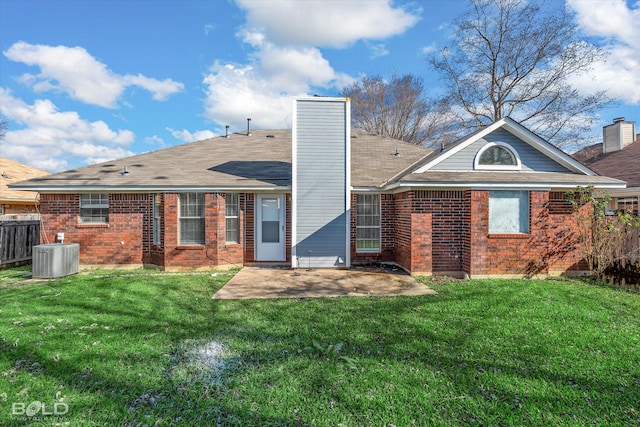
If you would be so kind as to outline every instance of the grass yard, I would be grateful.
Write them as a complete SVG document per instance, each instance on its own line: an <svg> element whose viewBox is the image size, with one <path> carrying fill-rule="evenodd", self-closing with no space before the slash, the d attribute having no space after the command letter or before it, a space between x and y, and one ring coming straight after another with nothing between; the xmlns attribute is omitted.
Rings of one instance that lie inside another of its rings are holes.
<svg viewBox="0 0 640 427"><path fill-rule="evenodd" d="M437 296L230 301L212 301L209 297L229 279L232 273L166 274L150 271L102 271L50 281L18 281L24 269L0 271L0 425L147 426L395 426L462 425L640 426L640 295L568 280L485 280L431 284Z"/></svg>

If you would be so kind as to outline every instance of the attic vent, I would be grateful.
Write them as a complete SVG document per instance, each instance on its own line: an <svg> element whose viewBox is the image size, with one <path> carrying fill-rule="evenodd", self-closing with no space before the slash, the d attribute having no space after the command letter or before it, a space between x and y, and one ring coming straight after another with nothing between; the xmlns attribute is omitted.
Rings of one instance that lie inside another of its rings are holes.
<svg viewBox="0 0 640 427"><path fill-rule="evenodd" d="M269 138L275 138L275 135L271 134L267 134L266 137Z"/></svg>

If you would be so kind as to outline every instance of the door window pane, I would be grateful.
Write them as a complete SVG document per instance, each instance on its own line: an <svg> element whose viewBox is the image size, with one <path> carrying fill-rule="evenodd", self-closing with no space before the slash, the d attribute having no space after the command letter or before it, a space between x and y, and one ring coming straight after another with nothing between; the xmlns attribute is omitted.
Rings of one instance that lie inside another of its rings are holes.
<svg viewBox="0 0 640 427"><path fill-rule="evenodd" d="M263 198L261 206L262 222L262 242L267 243L276 243L280 242L280 213L279 200L276 198Z"/></svg>

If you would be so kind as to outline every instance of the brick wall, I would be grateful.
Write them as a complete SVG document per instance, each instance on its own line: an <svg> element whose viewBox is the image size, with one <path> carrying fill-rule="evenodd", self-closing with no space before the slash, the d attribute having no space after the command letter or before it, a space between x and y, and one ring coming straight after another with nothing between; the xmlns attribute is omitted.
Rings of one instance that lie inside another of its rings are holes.
<svg viewBox="0 0 640 427"><path fill-rule="evenodd" d="M180 245L179 240L179 195L175 193L164 193L164 267L168 269L199 268L212 268L227 265L243 265L243 252L241 243L226 244L225 221L225 197L223 193L204 193L204 221L205 237L203 245ZM240 206L240 243L244 237L243 224L247 216L244 211L245 194L241 194L239 198Z"/></svg>
<svg viewBox="0 0 640 427"><path fill-rule="evenodd" d="M466 204L463 191L415 191L413 201L413 213L431 213L431 227L430 225L432 252L432 266L433 272L459 272L463 270L463 252Z"/></svg>
<svg viewBox="0 0 640 427"><path fill-rule="evenodd" d="M572 230L575 226L575 214L561 192L530 191L530 232L525 234L493 235L488 234L488 215L489 191L469 191L410 191L402 193L381 195L381 252L372 254L356 252L356 194L351 198L351 255L353 264L370 262L393 261L414 273L465 272L474 275L513 274L520 275L544 274L586 269L578 244ZM41 243L54 243L58 232L65 233L65 243L80 243L80 263L84 265L134 265L151 264L173 269L201 267L206 268L255 261L255 194L240 194L240 244L225 244L225 197L223 193L206 193L204 197L205 211L205 244L183 246L178 243L178 193L160 194L161 225L160 244L153 244L153 194L111 194L109 198L109 224L79 224L79 196L75 194L42 194L39 201L42 218ZM290 262L291 240L290 197L286 197L286 259Z"/></svg>
<svg viewBox="0 0 640 427"><path fill-rule="evenodd" d="M583 270L585 266L576 240L571 230L575 223L575 217L569 206L559 192L533 191L529 192L529 233L519 234L488 234L488 213L489 191L472 191L469 198L470 205L469 263L464 264L470 275L492 275L509 274L527 276L537 274L560 273L573 270Z"/></svg>
<svg viewBox="0 0 640 427"><path fill-rule="evenodd" d="M395 194L395 222L394 226L395 242L395 262L407 270L412 270L412 213L413 191L406 192Z"/></svg>
<svg viewBox="0 0 640 427"><path fill-rule="evenodd" d="M40 194L40 206L42 222L41 243L55 243L57 232L64 232L64 243L80 243L80 264L100 264L107 265L124 264L143 265L143 249L146 242L150 241L150 227L145 227L144 216L150 214L152 207L150 194L112 194L109 198L109 224L81 224L79 220L79 194Z"/></svg>
<svg viewBox="0 0 640 427"><path fill-rule="evenodd" d="M0 214L10 215L11 214L34 213L38 213L38 207L34 204L7 203L2 205L0 210Z"/></svg>

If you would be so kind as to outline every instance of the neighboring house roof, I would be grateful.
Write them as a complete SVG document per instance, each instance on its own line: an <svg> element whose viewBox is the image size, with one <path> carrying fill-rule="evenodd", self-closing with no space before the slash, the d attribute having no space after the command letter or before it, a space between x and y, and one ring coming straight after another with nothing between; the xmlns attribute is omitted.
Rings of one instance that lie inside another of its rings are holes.
<svg viewBox="0 0 640 427"><path fill-rule="evenodd" d="M574 158L578 159L595 171L602 175L613 177L627 182L627 187L640 187L640 138L635 141L621 150L612 152L606 154L602 152L602 143L583 148L583 149L573 154Z"/></svg>
<svg viewBox="0 0 640 427"><path fill-rule="evenodd" d="M624 188L624 182L598 175L593 171L509 118L505 118L437 152L387 137L376 136L357 130L351 131L351 184L354 189L390 189L406 186L440 186L484 188L516 188L535 187L564 188L593 184L601 188ZM12 186L16 188L52 192L103 191L155 191L164 190L187 191L222 191L289 190L292 184L292 130L253 130L251 136L241 133L195 142L29 180ZM473 170L473 162L465 162L459 170L443 170L453 156L470 155L478 144L484 144L493 132L517 140L530 158L537 158L547 168L527 167L520 171L485 171ZM128 174L122 174L126 167Z"/></svg>
<svg viewBox="0 0 640 427"><path fill-rule="evenodd" d="M23 180L44 176L49 174L48 172L35 168L26 165L6 158L0 157L0 203L18 203L22 204L27 203L33 204L37 203L37 192L31 191L21 191L8 189L8 186Z"/></svg>

